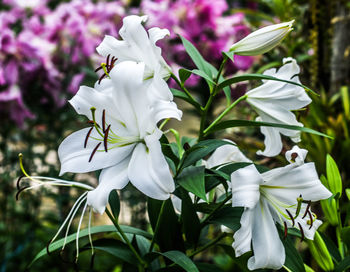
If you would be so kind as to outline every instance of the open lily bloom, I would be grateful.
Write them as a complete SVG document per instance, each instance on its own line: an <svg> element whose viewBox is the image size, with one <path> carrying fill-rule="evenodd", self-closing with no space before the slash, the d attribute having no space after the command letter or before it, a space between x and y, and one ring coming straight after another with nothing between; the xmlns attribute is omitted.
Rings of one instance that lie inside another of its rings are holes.
<svg viewBox="0 0 350 272"><path fill-rule="evenodd" d="M296 116L290 111L300 109L311 103L311 100L302 87L295 85L282 82L269 80L265 80L262 85L247 92L247 101L256 111L260 116L256 119L259 121L298 126L303 126L303 124L297 121ZM261 131L265 136L264 142L266 147L264 151L258 151L257 154L271 157L277 155L281 152L282 148L281 134L289 137L295 142L300 142L300 131L270 127L261 127ZM291 58L284 58L283 61L284 65L279 70L271 69L265 71L264 75L274 76L274 77L295 82L300 83L298 76L300 69L295 60Z"/></svg>
<svg viewBox="0 0 350 272"><path fill-rule="evenodd" d="M144 62L145 64L144 78L147 79L153 77L155 71L158 71L162 78L168 78L171 72L171 68L166 63L161 54L161 49L156 44L157 41L163 38L167 35L170 35L169 30L156 27L149 29L148 33L141 24L147 20L147 16L130 15L123 19L123 25L119 32L119 33L123 40L118 40L112 36L106 35L103 41L96 49L99 54L106 57L109 55L113 56L117 59L115 63L116 64L126 61Z"/></svg>
<svg viewBox="0 0 350 272"><path fill-rule="evenodd" d="M125 61L112 69L109 75L109 79L103 89L98 90L84 86L80 88L77 94L69 101L77 112L88 117L93 126L78 131L70 135L61 143L58 152L61 163L61 175L66 172L81 173L102 169L99 179L99 186L94 190L89 192L87 196L87 203L100 213L103 213L107 204L109 193L114 189L121 189L130 181L137 188L149 197L162 200L167 199L174 190L174 182L167 163L162 153L159 139L163 133L157 128L157 122L162 119L173 117L173 109L162 108L157 111L148 104L147 93L148 83L143 80L144 64Z"/></svg>
<svg viewBox="0 0 350 272"><path fill-rule="evenodd" d="M248 268L252 270L260 268L265 268L278 269L282 267L285 261L285 251L277 230L275 224L276 222L285 228L285 236L287 233L287 228L295 227L300 230L302 236L312 240L315 232L322 222L316 219L316 215L311 212L310 207L310 202L328 198L332 195L322 184L318 178L314 163L298 163L294 162L284 167L274 169L261 174L258 172L254 165L247 166L232 173L231 177L232 187L232 203L233 207L243 207L245 208L240 221L241 227L234 235L234 241L233 245L237 257L251 250L251 242L254 254L248 261ZM285 157L298 157L302 160L306 155L305 151L298 148L293 148L295 149Z"/></svg>

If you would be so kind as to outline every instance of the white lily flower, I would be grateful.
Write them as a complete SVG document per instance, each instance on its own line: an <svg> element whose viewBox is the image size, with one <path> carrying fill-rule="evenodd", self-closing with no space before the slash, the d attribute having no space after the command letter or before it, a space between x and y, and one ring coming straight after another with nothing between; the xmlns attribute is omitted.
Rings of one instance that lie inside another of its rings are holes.
<svg viewBox="0 0 350 272"><path fill-rule="evenodd" d="M294 20L278 24L271 25L260 29L251 33L241 40L231 46L230 51L232 51L237 55L243 55L250 56L259 55L264 53L272 49L280 43L293 28L292 27Z"/></svg>
<svg viewBox="0 0 350 272"><path fill-rule="evenodd" d="M126 186L129 181L142 192L152 198L163 200L167 199L174 190L174 182L167 163L161 149L159 139L163 133L155 126L160 119L173 117L175 109L162 107L158 109L152 108L148 102L147 88L149 88L149 83L143 80L144 64L124 61L117 66L109 73L110 79L98 90L84 86L80 88L78 92L70 101L77 113L87 116L95 126L80 130L67 137L61 144L58 151L59 158L61 162L61 175L67 172L82 173L102 169L99 179L99 186L94 190L89 192L87 196L87 203L102 215L108 202L109 193L115 189L121 189Z"/></svg>
<svg viewBox="0 0 350 272"><path fill-rule="evenodd" d="M147 16L130 15L123 19L123 25L119 32L119 33L123 40L118 40L112 36L106 35L103 41L96 49L99 54L106 57L109 55L113 56L117 59L115 63L116 64L126 61L144 62L146 66L144 73L144 79L152 78L157 70L161 77L166 79L170 76L171 70L161 55L161 48L156 46L156 42L161 39L170 34L169 30L156 27L151 28L147 32L141 24L147 20Z"/></svg>
<svg viewBox="0 0 350 272"><path fill-rule="evenodd" d="M300 109L311 103L311 100L303 88L292 84L277 81L265 80L262 85L247 92L247 101L256 111L259 115L257 121L298 126L303 126L303 124L297 121L295 115L290 111ZM276 156L281 152L282 148L281 134L289 137L295 142L300 142L300 131L294 130L270 127L261 127L261 131L265 136L264 142L266 147L264 151L258 151L257 154L267 156ZM278 78L292 81L300 83L298 76L296 76L300 71L299 66L293 58L283 58L283 65L279 70L273 69L266 70L263 74Z"/></svg>
<svg viewBox="0 0 350 272"><path fill-rule="evenodd" d="M320 181L317 174L314 163L293 163L283 167L277 168L260 174L257 170L254 165L247 166L232 173L231 177L232 187L232 203L233 207L243 207L245 208L240 221L241 227L234 235L234 241L233 245L237 257L251 250L251 242L254 254L248 261L248 268L251 270L262 268L278 269L282 267L285 261L285 251L282 243L279 237L275 224L276 222L285 228L285 236L287 233L287 228L294 227L300 229L301 236L312 240L316 229L323 223L316 219L316 215L311 212L310 207L310 202L328 198L332 195ZM295 147L293 152L300 156L305 155L305 151Z"/></svg>

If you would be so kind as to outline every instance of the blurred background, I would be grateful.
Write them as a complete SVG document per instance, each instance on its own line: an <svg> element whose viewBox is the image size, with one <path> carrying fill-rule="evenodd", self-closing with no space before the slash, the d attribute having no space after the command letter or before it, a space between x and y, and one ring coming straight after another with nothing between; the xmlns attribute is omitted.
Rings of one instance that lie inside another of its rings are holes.
<svg viewBox="0 0 350 272"><path fill-rule="evenodd" d="M73 189L42 188L23 193L16 202L16 182L21 173L18 161L18 153L23 153L26 172L37 175L57 177L60 168L56 151L62 140L72 132L86 126L86 118L77 115L67 102L78 90L80 85L92 86L99 76L94 71L103 61L94 50L106 34L117 36L123 17L130 14L149 15L146 28L154 26L169 28L171 35L158 43L163 50L163 56L176 72L180 67L193 68L177 35L181 34L193 43L208 61L217 66L221 61L221 51L228 50L232 44L258 28L271 24L295 19L294 29L282 44L269 53L256 57L236 56L235 61L227 66L226 75L248 72L261 73L266 69L280 66L284 57L295 57L301 67L301 82L318 92L321 96L312 96L313 102L308 109L297 112L298 117L306 126L333 136L332 140L309 134L302 134L302 146L309 150L308 160L315 161L320 174L324 174L326 154L331 154L339 166L345 184L349 185L350 171L350 104L349 97L350 75L350 1L334 0L273 0L249 1L209 0L105 1L79 0L69 1L47 0L1 0L0 8L0 271L24 271L37 252L45 246L55 233L76 199L77 192ZM273 159L256 157L255 152L263 147L262 134L256 129L235 129L218 136L233 139L252 160L272 166L284 165L283 155ZM133 188L129 187L119 194L123 204L120 221L144 229L148 228L144 196ZM195 114L179 101L179 106L184 112L184 123L175 122L170 124L179 129L181 137L195 135L198 124ZM69 271L73 265L62 262L57 256L41 259L31 271ZM192 77L186 82L199 101L204 101L207 95L204 83L198 78ZM96 259L94 271L119 271L112 257L102 256ZM65 179L97 184L96 174L73 175L65 174ZM255 115L243 104L232 113L237 118L254 120ZM232 86L232 96L237 97L260 82ZM218 253L210 259L230 272L230 261ZM211 109L211 117L222 111L226 101L222 96ZM102 216L95 216L94 224L110 222ZM284 150L290 149L292 143L285 141Z"/></svg>

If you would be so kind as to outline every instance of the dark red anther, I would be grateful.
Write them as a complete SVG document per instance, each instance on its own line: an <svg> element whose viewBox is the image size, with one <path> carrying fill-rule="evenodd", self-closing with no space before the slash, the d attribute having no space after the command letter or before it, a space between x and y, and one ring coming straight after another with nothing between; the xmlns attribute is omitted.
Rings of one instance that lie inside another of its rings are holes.
<svg viewBox="0 0 350 272"><path fill-rule="evenodd" d="M111 126L112 125L108 125L107 129L105 130L104 139L104 144L105 152L108 152L107 144L109 131Z"/></svg>
<svg viewBox="0 0 350 272"><path fill-rule="evenodd" d="M302 227L300 223L298 221L298 225L301 233L301 241L303 241L305 237L303 228Z"/></svg>
<svg viewBox="0 0 350 272"><path fill-rule="evenodd" d="M110 54L108 54L106 61L106 66L108 67L109 66L109 62Z"/></svg>
<svg viewBox="0 0 350 272"><path fill-rule="evenodd" d="M96 123L92 120L88 120L87 123L89 124L93 124Z"/></svg>
<svg viewBox="0 0 350 272"><path fill-rule="evenodd" d="M101 66L100 66L94 70L96 71L94 72L97 72L102 69L104 68Z"/></svg>
<svg viewBox="0 0 350 272"><path fill-rule="evenodd" d="M90 163L92 159L97 150L101 144L101 143L102 142L98 143L92 152L89 159L89 161Z"/></svg>
<svg viewBox="0 0 350 272"><path fill-rule="evenodd" d="M284 220L284 240L287 236L288 232L287 224Z"/></svg>
<svg viewBox="0 0 350 272"><path fill-rule="evenodd" d="M91 127L88 132L85 139L84 144L84 148L86 148L87 147L87 143L91 133L94 127Z"/></svg>
<svg viewBox="0 0 350 272"><path fill-rule="evenodd" d="M302 218L303 219L306 217L307 213L309 210L311 203L311 201L308 201L308 205L307 206L304 214Z"/></svg>
<svg viewBox="0 0 350 272"><path fill-rule="evenodd" d="M312 215L309 209L308 214L310 218L310 225L309 230L312 228L313 224L313 220Z"/></svg>
<svg viewBox="0 0 350 272"><path fill-rule="evenodd" d="M104 108L102 115L102 128L104 134L105 132L105 110Z"/></svg>
<svg viewBox="0 0 350 272"><path fill-rule="evenodd" d="M99 79L98 84L100 84L102 80L106 75L105 73L102 75L101 76Z"/></svg>
<svg viewBox="0 0 350 272"><path fill-rule="evenodd" d="M16 184L17 188L17 190L20 190L20 182L22 179L22 178L26 177L23 175L19 177Z"/></svg>
<svg viewBox="0 0 350 272"><path fill-rule="evenodd" d="M286 211L288 214L288 215L292 221L292 225L294 228L295 223L294 219L292 215L289 211L289 210L286 209Z"/></svg>
<svg viewBox="0 0 350 272"><path fill-rule="evenodd" d="M297 153L293 153L291 154L291 158L294 162L295 160L298 156L298 154Z"/></svg>

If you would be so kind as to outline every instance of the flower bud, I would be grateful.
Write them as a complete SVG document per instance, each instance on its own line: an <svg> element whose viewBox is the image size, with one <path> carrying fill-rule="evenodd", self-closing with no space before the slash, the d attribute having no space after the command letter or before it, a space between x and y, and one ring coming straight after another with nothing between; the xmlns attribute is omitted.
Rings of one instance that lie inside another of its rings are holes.
<svg viewBox="0 0 350 272"><path fill-rule="evenodd" d="M338 214L336 206L336 200L333 198L329 198L331 199L322 200L320 201L322 208L322 209L327 220L330 224L334 226L338 225Z"/></svg>
<svg viewBox="0 0 350 272"><path fill-rule="evenodd" d="M255 31L236 43L231 46L230 51L233 51L237 55L245 55L249 56L258 55L262 54L270 50L279 44L289 32L293 29L292 25L294 21L293 19L292 21L268 26Z"/></svg>
<svg viewBox="0 0 350 272"><path fill-rule="evenodd" d="M322 238L320 234L316 231L314 236L314 240L307 240L308 245L311 253L313 257L317 263L323 271L332 271L334 270L334 266L331 255L330 254L325 243Z"/></svg>
<svg viewBox="0 0 350 272"><path fill-rule="evenodd" d="M335 194L339 193L339 197L341 197L342 193L342 179L338 168L336 163L332 157L328 154L327 153L326 165L327 177L329 189L333 194Z"/></svg>

